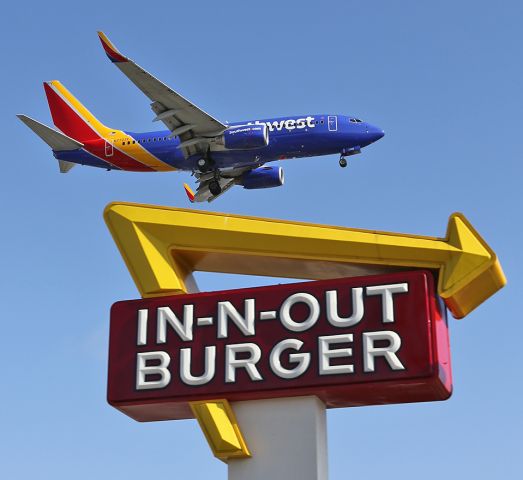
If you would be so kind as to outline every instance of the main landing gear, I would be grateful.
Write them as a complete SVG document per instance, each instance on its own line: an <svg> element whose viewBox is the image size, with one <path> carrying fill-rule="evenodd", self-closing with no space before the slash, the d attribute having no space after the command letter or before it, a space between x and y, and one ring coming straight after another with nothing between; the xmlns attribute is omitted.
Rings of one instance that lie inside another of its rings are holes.
<svg viewBox="0 0 523 480"><path fill-rule="evenodd" d="M199 176L201 180L209 182L208 186L210 193L214 196L220 195L222 192L222 188L219 181L220 177L219 170L215 168L215 163L207 151L203 156L196 161L197 170L195 173L199 172Z"/></svg>
<svg viewBox="0 0 523 480"><path fill-rule="evenodd" d="M341 156L339 162L340 167L344 168L347 167L348 162L344 156Z"/></svg>
<svg viewBox="0 0 523 480"><path fill-rule="evenodd" d="M199 159L198 158L197 165L200 172L204 173L208 171L212 168L213 164L212 160L208 157L203 157Z"/></svg>
<svg viewBox="0 0 523 480"><path fill-rule="evenodd" d="M222 193L222 189L218 180L217 179L213 179L213 180L209 182L209 190L212 195L216 196Z"/></svg>

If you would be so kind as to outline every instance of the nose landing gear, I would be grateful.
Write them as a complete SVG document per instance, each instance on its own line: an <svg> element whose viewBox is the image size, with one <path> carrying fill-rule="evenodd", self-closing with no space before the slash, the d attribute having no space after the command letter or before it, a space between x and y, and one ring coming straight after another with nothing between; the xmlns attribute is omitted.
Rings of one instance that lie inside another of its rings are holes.
<svg viewBox="0 0 523 480"><path fill-rule="evenodd" d="M344 148L341 152L341 154L339 162L340 167L345 168L347 165L347 161L345 157L350 156L352 156L361 153L361 149L358 145L354 147L348 148Z"/></svg>

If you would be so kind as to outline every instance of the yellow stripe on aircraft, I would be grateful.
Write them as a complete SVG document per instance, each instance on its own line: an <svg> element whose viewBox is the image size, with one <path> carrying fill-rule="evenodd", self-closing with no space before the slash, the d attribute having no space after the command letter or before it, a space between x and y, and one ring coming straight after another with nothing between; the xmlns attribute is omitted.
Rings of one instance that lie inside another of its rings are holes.
<svg viewBox="0 0 523 480"><path fill-rule="evenodd" d="M120 130L110 129L99 121L61 82L55 80L48 83L77 111L77 112L93 129L102 138L113 143L114 147L135 160L158 171L172 171L177 169L159 159L147 150L137 141L129 135ZM136 141L136 144L123 145L124 140Z"/></svg>

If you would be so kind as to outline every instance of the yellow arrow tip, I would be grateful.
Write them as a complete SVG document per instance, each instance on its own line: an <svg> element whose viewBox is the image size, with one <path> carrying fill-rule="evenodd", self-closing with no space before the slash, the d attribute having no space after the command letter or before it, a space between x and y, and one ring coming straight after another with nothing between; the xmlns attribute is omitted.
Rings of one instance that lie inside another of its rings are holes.
<svg viewBox="0 0 523 480"><path fill-rule="evenodd" d="M506 279L496 256L493 251L462 214L456 213L450 217L447 234L447 242L456 250L449 252L450 258L440 275L439 284L439 291L455 318L462 318L506 284Z"/></svg>

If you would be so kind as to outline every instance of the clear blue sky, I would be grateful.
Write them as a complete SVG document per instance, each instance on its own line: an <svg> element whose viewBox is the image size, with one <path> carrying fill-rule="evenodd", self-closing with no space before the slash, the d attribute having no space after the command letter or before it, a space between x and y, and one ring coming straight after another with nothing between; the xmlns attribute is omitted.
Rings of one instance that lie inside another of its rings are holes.
<svg viewBox="0 0 523 480"><path fill-rule="evenodd" d="M450 321L455 393L448 402L336 410L328 412L331 479L438 479L442 477L483 479L520 477L522 426L521 404L522 284L522 105L523 65L521 58L523 5L520 1L351 1L171 2L6 2L0 18L2 163L0 178L1 230L0 247L2 331L0 401L0 477L8 479L177 478L226 479L226 467L212 457L195 421L138 424L111 408L105 401L109 307L114 301L139 296L102 220L102 210L109 201L120 200L188 207L182 185L188 174L135 174L80 168L61 176L48 148L14 117L22 112L51 123L41 81L59 79L106 124L128 130L154 129L147 99L107 60L95 34L102 28L123 51L168 84L222 121L316 112L350 113L383 127L387 135L341 170L336 156L285 162L286 186L260 192L235 188L214 203L195 208L364 228L444 236L448 214L462 210L498 254L510 284L463 321ZM240 278L200 275L202 290L246 285ZM250 279L252 285L266 280Z"/></svg>

